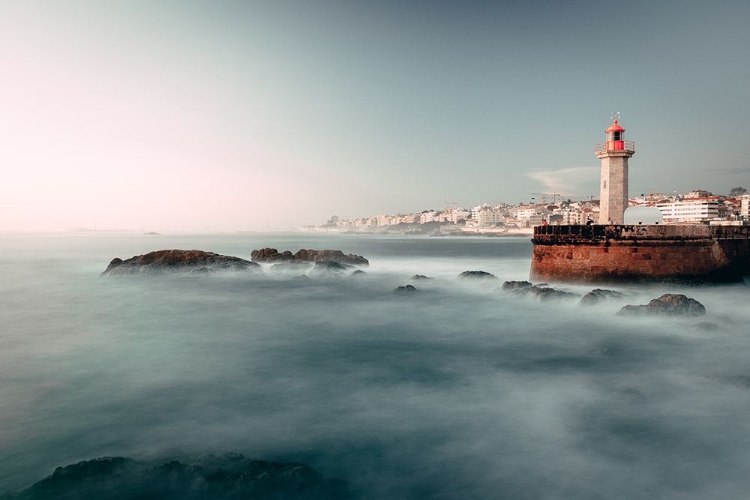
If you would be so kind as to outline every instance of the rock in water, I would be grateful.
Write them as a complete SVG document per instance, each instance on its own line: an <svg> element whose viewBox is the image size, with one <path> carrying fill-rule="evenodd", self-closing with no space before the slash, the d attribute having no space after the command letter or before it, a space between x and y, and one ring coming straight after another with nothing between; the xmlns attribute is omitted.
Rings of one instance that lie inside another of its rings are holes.
<svg viewBox="0 0 750 500"><path fill-rule="evenodd" d="M409 279L414 280L428 280L433 279L424 275L418 274L413 276Z"/></svg>
<svg viewBox="0 0 750 500"><path fill-rule="evenodd" d="M582 297L581 303L587 305L593 305L598 303L604 300L623 297L622 293L616 291L603 289L595 289L590 292Z"/></svg>
<svg viewBox="0 0 750 500"><path fill-rule="evenodd" d="M189 464L174 460L163 463L147 463L120 457L106 457L57 468L54 473L18 494L3 496L9 500L95 499L100 500L113 500L160 499L164 500L191 499L218 500L243 498L264 499L327 499L340 500L353 498L343 481L325 478L309 466L299 463L281 463L247 459L240 454L228 454L221 457L208 456Z"/></svg>
<svg viewBox="0 0 750 500"><path fill-rule="evenodd" d="M459 274L458 277L461 278L484 279L498 279L493 274L483 271L466 271Z"/></svg>
<svg viewBox="0 0 750 500"><path fill-rule="evenodd" d="M285 251L280 254L276 248L262 248L264 249L254 250L251 253L251 259L255 262L267 262L290 261L294 260L294 255L289 251Z"/></svg>
<svg viewBox="0 0 750 500"><path fill-rule="evenodd" d="M351 254L345 254L340 250L325 250L301 249L294 254L289 251L279 253L277 249L271 248L265 248L251 251L251 257L254 262L298 261L303 262L334 262L345 265L362 266L369 266L369 261L362 256Z"/></svg>
<svg viewBox="0 0 750 500"><path fill-rule="evenodd" d="M406 293L411 293L419 291L414 286L410 285L406 285L404 286L400 286L393 290L393 293L399 294Z"/></svg>
<svg viewBox="0 0 750 500"><path fill-rule="evenodd" d="M505 281L502 286L502 290L511 290L524 289L529 288L533 286L531 282L525 281Z"/></svg>
<svg viewBox="0 0 750 500"><path fill-rule="evenodd" d="M665 294L660 297L652 300L646 305L625 305L616 315L629 316L697 316L706 314L705 307L699 302L694 299L681 294Z"/></svg>
<svg viewBox="0 0 750 500"><path fill-rule="evenodd" d="M348 270L349 266L337 262L327 261L319 261L315 263L313 268L310 272L311 275L320 276L333 276L338 275L343 272Z"/></svg>
<svg viewBox="0 0 750 500"><path fill-rule="evenodd" d="M117 258L113 259L102 275L156 274L170 272L176 272L185 274L210 272L219 270L228 271L250 271L261 272L260 266L256 263L236 257L220 255L215 253L196 250L180 250L174 249L156 251L124 260Z"/></svg>
<svg viewBox="0 0 750 500"><path fill-rule="evenodd" d="M572 293L554 289L550 287L536 286L530 286L532 287L519 288L512 290L513 294L525 296L531 296L536 298L541 301L577 298L581 296Z"/></svg>

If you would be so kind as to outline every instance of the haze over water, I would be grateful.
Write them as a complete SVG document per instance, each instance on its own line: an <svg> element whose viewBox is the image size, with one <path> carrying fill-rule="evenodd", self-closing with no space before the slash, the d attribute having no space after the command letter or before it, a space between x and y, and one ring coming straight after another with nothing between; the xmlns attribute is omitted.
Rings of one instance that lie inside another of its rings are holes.
<svg viewBox="0 0 750 500"><path fill-rule="evenodd" d="M502 281L528 279L531 244L527 238L448 238L258 234L195 236L149 236L93 233L68 235L4 235L0 242L0 346L0 491L17 491L50 474L55 467L105 455L153 459L237 452L260 459L305 462L328 477L339 477L363 498L743 498L750 487L746 464L750 463L750 342L747 286L620 288L626 298L586 308L574 301L543 303L502 292ZM200 249L249 259L251 250L268 246L286 250L334 248L368 257L367 276L300 280L267 270L266 276L100 277L110 260L167 248ZM708 315L700 320L636 320L614 316L624 304L642 304L666 292L684 293L706 305ZM494 281L461 281L456 276L465 270L485 270L500 278ZM392 289L411 282L420 292L395 296ZM715 332L691 328L701 320L717 324ZM594 287L559 286L582 295ZM413 274L429 275L433 281L408 281Z"/></svg>

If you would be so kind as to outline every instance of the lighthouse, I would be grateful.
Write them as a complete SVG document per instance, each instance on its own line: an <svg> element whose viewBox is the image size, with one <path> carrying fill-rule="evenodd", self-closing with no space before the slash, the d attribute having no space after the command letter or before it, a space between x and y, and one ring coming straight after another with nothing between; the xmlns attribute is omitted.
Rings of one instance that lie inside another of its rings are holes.
<svg viewBox="0 0 750 500"><path fill-rule="evenodd" d="M628 205L628 160L634 153L634 143L630 141L624 141L624 135L625 129L618 124L618 120L614 119L612 124L605 132L607 141L602 145L597 144L595 148L596 155L601 161L600 204L599 224L624 224L624 212Z"/></svg>

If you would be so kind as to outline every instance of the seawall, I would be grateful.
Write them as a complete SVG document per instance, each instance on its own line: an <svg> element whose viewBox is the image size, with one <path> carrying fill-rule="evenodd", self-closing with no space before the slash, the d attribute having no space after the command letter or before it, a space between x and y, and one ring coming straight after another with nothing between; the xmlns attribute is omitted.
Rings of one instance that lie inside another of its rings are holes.
<svg viewBox="0 0 750 500"><path fill-rule="evenodd" d="M533 250L530 278L535 281L594 283L621 282L661 282L666 281L699 283L716 282L737 282L750 274L750 226L660 225L549 225L534 227Z"/></svg>

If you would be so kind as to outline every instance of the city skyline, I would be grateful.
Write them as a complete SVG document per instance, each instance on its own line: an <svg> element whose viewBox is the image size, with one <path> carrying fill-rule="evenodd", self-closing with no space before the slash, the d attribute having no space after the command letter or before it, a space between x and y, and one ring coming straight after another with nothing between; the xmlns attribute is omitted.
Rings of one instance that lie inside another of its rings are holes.
<svg viewBox="0 0 750 500"><path fill-rule="evenodd" d="M284 229L320 223L334 214L343 217L437 209L447 202L468 206L479 201L528 201L535 192L559 193L567 197L598 196L599 162L593 153L616 111L637 151L630 164L630 192L687 192L697 188L725 194L734 186L750 187L750 166L742 147L750 103L744 87L750 72L743 49L750 44L744 24L750 13L747 2L631 2L627 6L597 2L550 4L546 2L159 2L40 2L0 2L0 70L4 90L0 95L0 159L4 180L0 187L0 231L90 228L191 231Z"/></svg>

